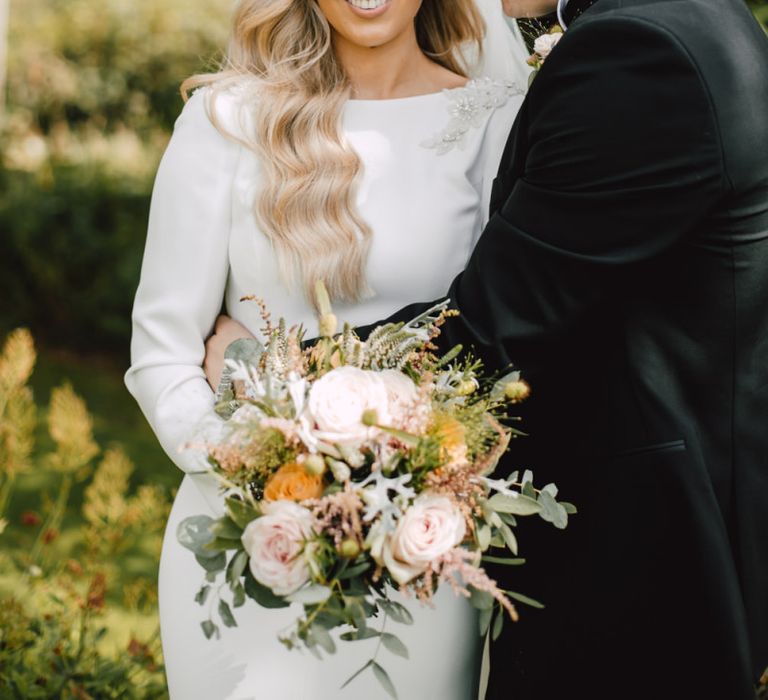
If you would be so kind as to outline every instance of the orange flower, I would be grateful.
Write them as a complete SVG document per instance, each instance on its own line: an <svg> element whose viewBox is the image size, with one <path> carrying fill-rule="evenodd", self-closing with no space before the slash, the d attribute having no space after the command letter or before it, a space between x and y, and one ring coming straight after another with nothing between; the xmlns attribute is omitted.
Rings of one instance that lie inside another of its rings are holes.
<svg viewBox="0 0 768 700"><path fill-rule="evenodd" d="M264 501L273 501L287 500L299 502L303 500L321 498L323 490L322 476L310 474L303 466L296 463L290 463L283 466L267 481L264 491Z"/></svg>

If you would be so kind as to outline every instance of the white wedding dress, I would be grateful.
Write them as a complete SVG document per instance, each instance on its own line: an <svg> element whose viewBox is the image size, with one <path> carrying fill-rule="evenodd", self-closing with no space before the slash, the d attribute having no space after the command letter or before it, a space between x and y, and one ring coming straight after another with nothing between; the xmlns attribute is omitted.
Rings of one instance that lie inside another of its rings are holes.
<svg viewBox="0 0 768 700"><path fill-rule="evenodd" d="M274 317L315 329L314 313L299 289L287 287L278 274L274 251L253 220L252 207L260 176L258 161L249 149L224 137L209 121L206 90L196 92L183 110L157 175L140 284L135 301L132 364L125 380L170 457L185 473L167 525L160 566L159 591L162 641L171 700L319 700L388 697L369 671L341 691L342 682L369 658L377 640L340 644L337 653L321 662L306 652L286 651L277 638L295 620L301 609L264 610L251 601L235 611L239 627L222 630L221 639L206 640L199 625L208 612L193 601L204 577L192 554L176 542L176 529L184 518L199 513L221 514L221 503L210 477L199 453L179 450L206 421L214 421L212 394L201 369L205 342L224 300L227 312L257 335L262 324L256 304L238 300L250 294L262 298ZM366 276L374 295L355 305L336 304L338 317L357 326L381 320L410 302L440 297L465 264L485 222L492 180L522 97L525 70L518 55L516 81L498 82L480 78L463 88L393 100L352 100L345 106L344 133L363 160L364 169L357 205L374 232ZM403 700L467 700L477 697L482 649L475 612L467 602L442 589L431 610L405 600L415 619L413 626L392 626L411 652L409 661L382 651L379 660L389 672ZM234 92L216 100L217 117L230 129L238 130L244 105Z"/></svg>

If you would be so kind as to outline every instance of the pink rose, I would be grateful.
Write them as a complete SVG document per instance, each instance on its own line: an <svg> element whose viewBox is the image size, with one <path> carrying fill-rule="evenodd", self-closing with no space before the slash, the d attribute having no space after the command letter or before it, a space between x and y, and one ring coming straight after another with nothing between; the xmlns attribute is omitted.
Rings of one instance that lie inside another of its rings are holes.
<svg viewBox="0 0 768 700"><path fill-rule="evenodd" d="M534 43L534 51L542 60L546 59L554 48L564 35L565 34L559 32L557 33L551 33L542 35L537 38Z"/></svg>
<svg viewBox="0 0 768 700"><path fill-rule="evenodd" d="M394 580L401 584L405 584L425 571L429 564L461 543L466 535L466 524L463 515L448 497L435 495L421 495L398 521L395 531L391 534L374 543L372 554L377 561L388 569Z"/></svg>
<svg viewBox="0 0 768 700"><path fill-rule="evenodd" d="M289 595L297 590L309 580L309 570L303 552L305 541L315 534L313 516L307 509L289 501L277 501L263 505L264 515L249 523L242 536L242 543L250 558L250 569L255 579L279 596Z"/></svg>

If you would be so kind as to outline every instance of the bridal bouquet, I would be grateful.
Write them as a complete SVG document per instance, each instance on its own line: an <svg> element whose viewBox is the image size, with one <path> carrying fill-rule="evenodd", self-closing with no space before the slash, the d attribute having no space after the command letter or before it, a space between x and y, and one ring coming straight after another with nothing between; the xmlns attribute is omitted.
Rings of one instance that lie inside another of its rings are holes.
<svg viewBox="0 0 768 700"><path fill-rule="evenodd" d="M378 638L387 651L407 658L407 647L386 628L387 620L407 624L413 621L407 608L390 596L394 589L427 605L440 584L449 586L479 609L482 635L491 627L494 638L500 634L505 616L518 617L512 601L537 604L524 596L500 588L483 569L483 561L512 565L522 563L513 529L517 517L537 515L563 529L574 506L557 502L555 485L535 489L530 472L495 479L490 476L516 431L505 425L507 405L525 399L529 388L516 372L484 387L479 378L480 362L460 358L460 347L439 358L432 343L449 313L440 305L409 323L379 326L362 342L348 326L338 335L324 288L320 285L321 338L312 348L302 349L300 330L287 330L283 320L274 328L264 308L266 346L257 362L229 362L237 394L223 407L229 416L219 437L203 444L213 473L220 480L226 513L219 520L201 514L187 519L178 528L179 541L193 552L207 577L195 600L204 606L219 576L217 615L224 626L236 626L235 610L250 599L270 609L301 603L304 612L280 639L289 648L304 646L317 655L335 652L336 642L330 631L341 627L340 640L351 641ZM375 657L354 675L370 669L390 694L396 693L389 677ZM210 617L201 624L207 638L220 634L218 625Z"/></svg>

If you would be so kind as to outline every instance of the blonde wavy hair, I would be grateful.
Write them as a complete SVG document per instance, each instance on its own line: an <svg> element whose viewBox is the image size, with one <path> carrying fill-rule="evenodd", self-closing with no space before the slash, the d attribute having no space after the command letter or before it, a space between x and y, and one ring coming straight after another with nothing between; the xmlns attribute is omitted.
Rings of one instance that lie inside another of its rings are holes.
<svg viewBox="0 0 768 700"><path fill-rule="evenodd" d="M291 280L298 272L309 300L314 299L315 282L324 281L333 300L357 301L368 292L365 270L372 232L355 207L357 188L362 166L359 156L345 140L341 126L342 110L351 93L349 82L332 49L332 30L315 0L240 0L235 10L233 31L226 59L218 72L193 76L181 85L185 99L194 88L213 85L212 101L229 86L242 83L244 76L254 78L255 94L249 103L254 131L244 143L258 155L263 171L263 185L254 204L255 219L274 246L284 279ZM452 72L467 76L463 50L474 43L479 51L486 26L473 0L424 0L415 21L418 43L425 55ZM224 132L216 120L214 110L209 102L211 120Z"/></svg>

